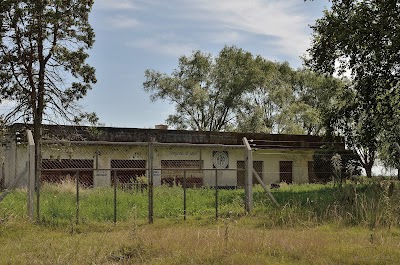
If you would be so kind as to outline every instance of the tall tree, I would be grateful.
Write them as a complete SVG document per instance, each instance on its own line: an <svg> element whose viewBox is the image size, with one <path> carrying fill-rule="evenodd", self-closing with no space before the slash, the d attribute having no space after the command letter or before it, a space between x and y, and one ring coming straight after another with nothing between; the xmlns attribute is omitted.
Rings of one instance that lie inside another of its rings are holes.
<svg viewBox="0 0 400 265"><path fill-rule="evenodd" d="M353 0L333 0L331 11L325 11L323 18L317 20L313 27L314 35L312 45L308 51L310 56L305 63L313 69L323 73L333 74L336 70L338 74L343 74L347 71L351 73L352 83L347 89L354 92L354 99L345 106L343 114L347 117L351 117L342 127L347 131L347 135L352 135L353 145L358 147L360 157L365 157L364 163L368 176L371 173L367 165L372 165L379 146L379 139L389 128L393 120L399 120L400 99L399 101L400 87L400 0L385 1L367 0L363 1Z"/></svg>
<svg viewBox="0 0 400 265"><path fill-rule="evenodd" d="M334 128L345 136L347 145L354 150L355 150L360 158L361 165L365 170L366 174L370 177L372 174L372 169L379 147L379 139L382 134L382 127L377 119L378 115L373 112L373 108L365 105L361 100L358 93L349 82L342 92L336 97L338 100L334 109L334 112L330 114L331 121Z"/></svg>
<svg viewBox="0 0 400 265"><path fill-rule="evenodd" d="M333 113L335 113L339 100L340 102L339 96L341 95L346 84L345 80L343 80L329 76L321 75L307 69L298 69L292 84L294 88L293 89L296 99L295 105L304 105L298 113L299 117L298 122L301 127L304 134L318 135L329 134L333 129L330 121Z"/></svg>
<svg viewBox="0 0 400 265"><path fill-rule="evenodd" d="M245 102L242 108L238 110L238 115L237 120L238 126L237 130L242 131L298 134L306 134L319 135L326 131L327 125L329 128L329 114L334 102L334 98L343 85L342 81L338 79L319 75L306 69L292 69L287 62L283 63L272 62L257 56L256 61L257 66L256 69L260 72L257 78L256 86L254 90L245 94Z"/></svg>
<svg viewBox="0 0 400 265"><path fill-rule="evenodd" d="M224 47L215 59L209 54L205 54L199 51L195 51L190 57L182 56L179 60L179 67L170 75L164 74L154 70L146 70L145 74L146 80L143 84L144 90L151 93L151 100L166 99L175 105L176 113L169 116L167 123L179 129L185 129L217 131L226 130L233 126L235 117L234 113L237 107L242 104L243 94L254 87L253 77L255 74L253 57L250 53L233 46L231 47Z"/></svg>
<svg viewBox="0 0 400 265"><path fill-rule="evenodd" d="M254 80L256 86L245 94L244 104L237 109L237 130L241 131L258 132L278 133L284 131L285 125L278 119L284 109L292 103L294 99L291 86L289 81L292 77L293 72L287 62L283 63L277 63L269 61L259 56L257 56L255 60L257 75L255 75Z"/></svg>
<svg viewBox="0 0 400 265"><path fill-rule="evenodd" d="M93 4L93 0L82 1L76 0L43 0L39 1L25 0L3 0L0 4L0 99L15 102L15 108L3 118L7 121L22 120L26 122L33 122L34 138L36 145L36 164L40 167L40 141L42 134L42 123L47 120L63 118L72 121L79 115L77 101L82 98L96 81L94 68L85 63L88 55L85 51L93 46L94 40L94 33L89 23L88 16Z"/></svg>
<svg viewBox="0 0 400 265"><path fill-rule="evenodd" d="M179 67L170 75L163 74L154 70L145 71L146 80L143 84L145 91L151 92L151 100L167 99L175 105L176 113L169 116L167 123L179 129L209 130L213 131L230 130L253 132L311 134L319 134L324 130L326 111L331 105L332 97L341 86L341 82L337 79L318 75L308 70L303 69L295 70L291 68L287 62L281 63L269 61L260 56L255 56L238 48L234 47L224 47L216 58L198 51L194 52L190 57L182 56L179 60Z"/></svg>

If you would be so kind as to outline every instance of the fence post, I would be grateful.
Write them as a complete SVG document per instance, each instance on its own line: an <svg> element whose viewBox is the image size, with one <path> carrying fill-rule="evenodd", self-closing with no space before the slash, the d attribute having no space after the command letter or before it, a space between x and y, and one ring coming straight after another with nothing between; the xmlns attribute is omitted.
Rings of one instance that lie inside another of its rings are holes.
<svg viewBox="0 0 400 265"><path fill-rule="evenodd" d="M40 191L41 185L40 181L41 181L42 161L42 140L39 140L33 144L35 144L35 175L36 195L36 204L37 218L37 222L40 222ZM40 133L38 134L42 135L42 128L36 128L34 131L35 134Z"/></svg>
<svg viewBox="0 0 400 265"><path fill-rule="evenodd" d="M273 202L274 202L276 206L279 206L278 202L276 200L273 196L272 194L261 178L258 174L254 168L252 170L254 175L259 183L264 189L265 191Z"/></svg>
<svg viewBox="0 0 400 265"><path fill-rule="evenodd" d="M40 222L40 191L41 171L42 167L41 162L42 161L41 156L41 146L36 146L37 145L41 145L41 144L40 140L39 142L35 143L35 176L36 194L36 206L37 218L37 222Z"/></svg>
<svg viewBox="0 0 400 265"><path fill-rule="evenodd" d="M28 199L28 204L27 206L29 219L30 221L34 221L34 203L35 181L35 144L33 138L32 132L30 130L26 130L27 137L28 143L28 196L27 201Z"/></svg>
<svg viewBox="0 0 400 265"><path fill-rule="evenodd" d="M154 146L153 144L154 138L152 138L149 143L148 146L148 176L149 174L148 183L148 220L149 224L152 224L154 215L153 214L153 201L154 197L153 190L153 150Z"/></svg>
<svg viewBox="0 0 400 265"><path fill-rule="evenodd" d="M183 193L184 197L183 200L184 206L183 204L184 212L184 220L186 220L186 216L187 212L186 209L187 205L186 196L187 195L186 192L187 187L186 186L186 170L184 170L183 185Z"/></svg>
<svg viewBox="0 0 400 265"><path fill-rule="evenodd" d="M114 170L113 175L114 173L114 184L113 182L114 186L114 224L116 224L117 218L117 191L118 179L117 170Z"/></svg>
<svg viewBox="0 0 400 265"><path fill-rule="evenodd" d="M215 200L216 216L216 220L218 220L218 169L216 169L215 172Z"/></svg>
<svg viewBox="0 0 400 265"><path fill-rule="evenodd" d="M253 165L252 151L250 146L246 137L243 137L244 148L245 162L245 210L249 213L252 211L253 203L252 185Z"/></svg>
<svg viewBox="0 0 400 265"><path fill-rule="evenodd" d="M79 203L80 205L79 196L79 169L76 173L76 223L78 226L79 222Z"/></svg>
<svg viewBox="0 0 400 265"><path fill-rule="evenodd" d="M95 158L95 169L98 170L99 168L99 148L97 145L96 149Z"/></svg>

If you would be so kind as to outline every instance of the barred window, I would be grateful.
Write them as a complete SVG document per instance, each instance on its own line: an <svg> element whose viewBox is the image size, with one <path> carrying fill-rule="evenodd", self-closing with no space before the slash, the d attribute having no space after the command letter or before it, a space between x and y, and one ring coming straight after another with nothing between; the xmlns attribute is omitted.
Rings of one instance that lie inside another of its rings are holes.
<svg viewBox="0 0 400 265"><path fill-rule="evenodd" d="M86 187L93 187L93 164L94 164L92 159L42 159L42 166L41 181L44 182L59 183L70 180L75 182L77 172L79 172L79 183Z"/></svg>

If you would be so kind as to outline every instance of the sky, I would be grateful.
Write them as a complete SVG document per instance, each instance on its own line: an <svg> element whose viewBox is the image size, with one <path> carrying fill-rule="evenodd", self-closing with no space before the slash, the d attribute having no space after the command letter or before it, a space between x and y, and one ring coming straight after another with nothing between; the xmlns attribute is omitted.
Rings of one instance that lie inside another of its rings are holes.
<svg viewBox="0 0 400 265"><path fill-rule="evenodd" d="M89 18L96 35L96 41L93 48L89 51L90 57L88 62L96 68L97 83L81 103L85 111L95 111L102 125L113 127L152 128L157 124L164 124L169 114L174 114L174 106L165 101L150 102L150 94L143 91L144 73L147 68L170 74L177 68L179 57L183 55L190 56L193 51L199 50L216 56L225 45L234 45L255 55L260 55L269 60L279 62L288 61L294 69L303 66L300 58L310 45L312 31L309 26L322 16L324 8L329 8L328 0L303 1L302 0L178 0L96 0Z"/></svg>

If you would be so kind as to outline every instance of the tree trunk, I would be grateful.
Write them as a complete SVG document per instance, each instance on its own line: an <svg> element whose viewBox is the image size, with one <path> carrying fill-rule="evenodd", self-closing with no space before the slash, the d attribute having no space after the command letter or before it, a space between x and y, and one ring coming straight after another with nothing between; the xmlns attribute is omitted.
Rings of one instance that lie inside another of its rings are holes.
<svg viewBox="0 0 400 265"><path fill-rule="evenodd" d="M38 81L37 91L36 95L37 97L35 101L33 112L34 116L34 130L35 152L35 160L36 170L35 175L37 194L37 221L41 220L39 215L40 211L39 207L40 205L40 182L42 162L41 157L41 148L42 130L42 126L44 106L45 84L45 71L46 63L43 52L44 52L43 39L43 32L44 28L42 24L42 16L44 8L43 3L39 2L37 5L38 10L38 35L37 48L39 64Z"/></svg>
<svg viewBox="0 0 400 265"><path fill-rule="evenodd" d="M365 169L367 177L370 178L372 177L372 164L369 163L365 165Z"/></svg>
<svg viewBox="0 0 400 265"><path fill-rule="evenodd" d="M400 182L400 165L398 168L398 176L397 177Z"/></svg>
<svg viewBox="0 0 400 265"><path fill-rule="evenodd" d="M375 158L376 149L372 148L367 148L369 149L364 149L364 151L362 152L358 151L358 153L361 159L361 163L364 168L366 172L367 177L370 178L372 177L372 168L374 164Z"/></svg>

